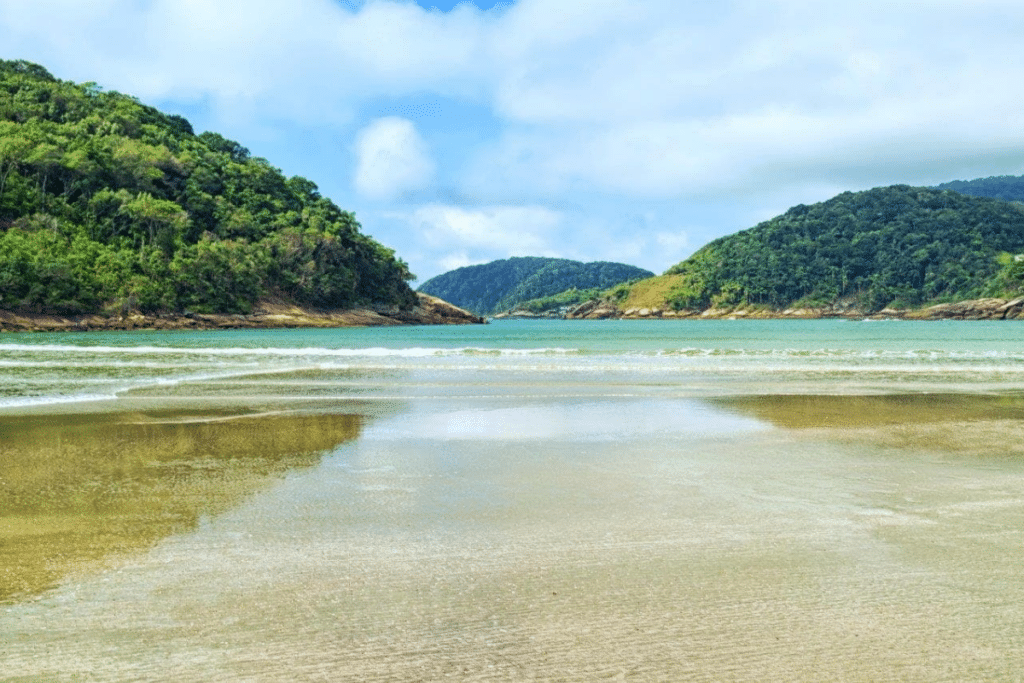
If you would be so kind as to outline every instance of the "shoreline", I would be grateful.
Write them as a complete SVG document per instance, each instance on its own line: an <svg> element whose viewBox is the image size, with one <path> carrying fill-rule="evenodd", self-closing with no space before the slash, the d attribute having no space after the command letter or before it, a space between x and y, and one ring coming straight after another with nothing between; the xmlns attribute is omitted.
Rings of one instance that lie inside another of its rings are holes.
<svg viewBox="0 0 1024 683"><path fill-rule="evenodd" d="M0 332L64 332L87 331L256 329L291 328L324 328L435 325L485 324L486 320L435 297L418 293L419 305L405 312L396 308L319 310L278 302L261 302L251 314L186 313L178 314L149 314L133 313L117 316L90 314L67 316L22 313L0 310Z"/></svg>
<svg viewBox="0 0 1024 683"><path fill-rule="evenodd" d="M609 302L598 300L586 302L563 314L530 313L525 311L513 311L493 316L497 318L549 318L573 320L637 319L706 320L760 319L769 320L810 319L928 320L1024 320L1024 296L1011 299L989 298L947 303L914 309L885 308L879 311L869 312L853 307L832 306L827 308L795 307L782 310L739 306L734 308L711 308L704 310L685 310L677 311L654 307L634 307L622 310Z"/></svg>

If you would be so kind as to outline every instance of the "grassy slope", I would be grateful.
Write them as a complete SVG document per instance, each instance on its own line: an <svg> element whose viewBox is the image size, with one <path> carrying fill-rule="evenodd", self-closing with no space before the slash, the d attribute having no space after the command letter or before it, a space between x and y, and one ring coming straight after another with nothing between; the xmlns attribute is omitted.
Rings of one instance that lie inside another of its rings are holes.
<svg viewBox="0 0 1024 683"><path fill-rule="evenodd" d="M627 296L617 303L617 307L623 311L636 308L664 309L668 307L666 303L674 291L681 285L683 277L677 274L662 275L642 280L629 287Z"/></svg>

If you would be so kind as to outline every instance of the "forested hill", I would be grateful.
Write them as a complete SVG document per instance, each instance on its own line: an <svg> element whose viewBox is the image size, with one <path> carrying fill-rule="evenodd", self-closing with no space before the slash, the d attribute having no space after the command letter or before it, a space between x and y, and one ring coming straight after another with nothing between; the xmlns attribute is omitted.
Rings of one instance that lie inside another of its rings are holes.
<svg viewBox="0 0 1024 683"><path fill-rule="evenodd" d="M571 289L583 290L596 288L605 289L626 281L650 277L654 274L638 267L618 263L604 262L584 263L566 259L535 257L514 257L485 264L463 267L432 278L419 287L419 291L439 297L479 315L488 315L508 310L522 302L558 294Z"/></svg>
<svg viewBox="0 0 1024 683"><path fill-rule="evenodd" d="M946 190L951 190L969 195L995 198L1010 201L1024 202L1024 176L1016 176L1001 175L966 181L962 180L952 181L938 185L935 189Z"/></svg>
<svg viewBox="0 0 1024 683"><path fill-rule="evenodd" d="M716 307L759 306L777 309L798 306L821 307L843 302L865 311L876 311L888 306L909 307L988 296L1009 296L1021 292L1024 262L1013 257L1024 252L1024 205L995 199L969 196L951 191L898 185L859 192L845 192L830 200L809 206L799 205L758 226L712 242L666 273L665 307L677 310Z"/></svg>
<svg viewBox="0 0 1024 683"><path fill-rule="evenodd" d="M241 145L209 131L196 135L186 118L164 114L125 95L56 79L42 67L25 61L0 61L0 310L41 313L194 312L246 313L264 296L313 307L333 309L375 304L408 307L416 303L407 266L388 249L361 233L354 216L319 194L316 184L302 177L286 178L265 159L254 157Z"/></svg>

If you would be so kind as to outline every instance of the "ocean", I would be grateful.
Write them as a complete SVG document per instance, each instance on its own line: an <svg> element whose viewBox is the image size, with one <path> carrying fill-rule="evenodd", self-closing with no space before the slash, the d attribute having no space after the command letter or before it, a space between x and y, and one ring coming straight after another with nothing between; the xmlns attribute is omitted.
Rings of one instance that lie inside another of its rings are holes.
<svg viewBox="0 0 1024 683"><path fill-rule="evenodd" d="M1024 665L1024 543L1024 334L1015 322L633 320L607 321L504 320L480 326L0 335L0 680L176 681L417 680L912 681L1020 681Z"/></svg>

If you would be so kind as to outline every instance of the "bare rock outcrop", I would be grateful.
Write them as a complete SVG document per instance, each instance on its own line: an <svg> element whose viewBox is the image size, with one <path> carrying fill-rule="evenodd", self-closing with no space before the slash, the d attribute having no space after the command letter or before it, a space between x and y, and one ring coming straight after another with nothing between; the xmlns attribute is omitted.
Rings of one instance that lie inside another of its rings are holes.
<svg viewBox="0 0 1024 683"><path fill-rule="evenodd" d="M609 301L596 299L582 303L566 315L566 319L649 319L654 318L743 319L792 319L855 318L925 320L1024 320L1024 296L1012 299L988 298L936 305L920 309L902 309L886 308L873 313L864 311L851 301L841 301L822 308L800 307L781 310L763 309L751 310L713 307L702 311L694 310L673 311L669 309L645 308L632 308L622 311Z"/></svg>
<svg viewBox="0 0 1024 683"><path fill-rule="evenodd" d="M616 307L609 302L597 299L593 299L585 302L568 312L565 317L568 319L600 319L615 318L619 317L620 313Z"/></svg>
<svg viewBox="0 0 1024 683"><path fill-rule="evenodd" d="M1024 297L1009 300L1000 298L989 298L964 301L946 304L941 304L914 311L907 312L901 317L914 320L935 320L944 319L967 320L989 320L1020 319L1024 310Z"/></svg>
<svg viewBox="0 0 1024 683"><path fill-rule="evenodd" d="M418 305L409 310L401 310L396 307L373 309L366 308L327 311L304 308L287 303L267 301L262 303L250 314L206 314L192 313L149 315L135 313L113 316L92 315L66 316L28 314L0 311L0 331L33 331L44 332L104 330L163 329L219 329L319 327L323 328L416 325L483 324L484 319L435 297L418 293Z"/></svg>
<svg viewBox="0 0 1024 683"><path fill-rule="evenodd" d="M404 324L433 325L460 324L486 324L485 319L436 297L421 293L417 293L419 304L410 311L396 311L389 313L390 317Z"/></svg>

